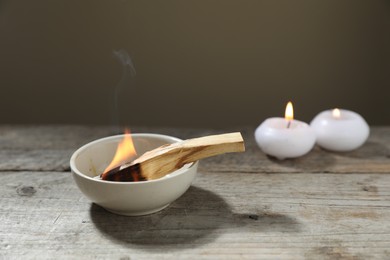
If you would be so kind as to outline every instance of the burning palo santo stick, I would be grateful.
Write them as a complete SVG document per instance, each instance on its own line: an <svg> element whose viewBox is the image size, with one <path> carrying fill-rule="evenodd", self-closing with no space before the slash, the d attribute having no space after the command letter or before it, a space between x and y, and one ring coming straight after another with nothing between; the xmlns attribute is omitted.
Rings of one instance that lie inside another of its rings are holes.
<svg viewBox="0 0 390 260"><path fill-rule="evenodd" d="M116 167L101 174L101 178L104 180L113 181L140 181L158 179L180 168L184 165L201 159L226 153L239 152L244 152L245 148L243 139L240 133L232 133L217 135L213 135L181 141L171 144L167 144L145 153L141 156L132 162Z"/></svg>

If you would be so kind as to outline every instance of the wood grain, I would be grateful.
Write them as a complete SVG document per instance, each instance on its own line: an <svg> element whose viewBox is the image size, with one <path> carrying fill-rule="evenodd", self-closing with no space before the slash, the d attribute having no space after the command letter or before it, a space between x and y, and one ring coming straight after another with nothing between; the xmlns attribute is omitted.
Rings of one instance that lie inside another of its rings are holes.
<svg viewBox="0 0 390 260"><path fill-rule="evenodd" d="M239 130L243 133L247 150L244 154L225 155L201 161L198 174L193 184L185 194L162 212L142 217L127 217L114 215L91 203L78 190L68 170L68 163L71 153L81 145L94 139L114 134L113 129L101 127L64 126L0 126L0 175L2 184L0 190L0 259L55 259L60 258L79 259L390 259L390 173L389 151L390 147L390 127L373 127L368 142L360 149L350 153L330 153L317 148L307 156L298 159L279 162L264 155L257 147L253 138L253 128L214 130L205 129L135 128L135 132L155 132L173 135L184 139L199 136Z"/></svg>
<svg viewBox="0 0 390 260"><path fill-rule="evenodd" d="M255 142L253 134L254 127L237 127L229 129L186 129L164 128L132 127L132 132L146 132L166 134L185 139L214 134L238 131L242 132L246 145L246 152L241 154L230 154L202 160L201 169L215 172L238 171L252 173L260 172L273 173L305 172L309 171L315 173L363 173L367 172L390 173L390 139L389 128L383 127L372 127L370 136L366 144L354 151L345 153L328 152L317 147L307 155L299 158L280 161L269 157L260 151ZM0 170L7 171L21 171L25 170L36 171L69 171L69 159L72 153L82 145L98 138L121 133L118 129L107 127L61 126L0 126Z"/></svg>
<svg viewBox="0 0 390 260"><path fill-rule="evenodd" d="M299 258L318 259L322 258L351 259L384 259L390 257L390 199L390 174L323 174L299 173L280 174L216 173L200 172L189 191L165 210L156 214L140 217L126 217L114 215L97 206L91 204L78 190L68 172L1 172L3 187L0 191L1 200L0 215L0 252L4 259L15 258L45 258L68 257L120 259L127 256L133 259L189 258L200 259L223 258L273 258L284 259Z"/></svg>

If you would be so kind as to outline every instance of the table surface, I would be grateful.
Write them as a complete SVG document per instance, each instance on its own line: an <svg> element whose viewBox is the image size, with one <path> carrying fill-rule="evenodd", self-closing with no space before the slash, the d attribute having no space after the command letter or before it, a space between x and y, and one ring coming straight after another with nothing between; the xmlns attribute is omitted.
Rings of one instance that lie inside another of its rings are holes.
<svg viewBox="0 0 390 260"><path fill-rule="evenodd" d="M163 211L146 216L130 217L115 215L88 201L78 189L70 173L69 158L78 147L92 140L114 134L116 129L107 127L65 126L12 126L2 125L0 129L0 168L1 172L0 207L0 259L108 258L113 259L178 259L182 258L209 259L390 259L390 127L372 127L369 139L364 146L352 152L344 153L327 152L317 147L309 154L301 158L281 161L267 157L257 147L253 137L254 127L237 127L229 129L190 129L133 127L132 132L152 132L173 135L184 139L198 136L235 131L241 131L245 140L247 151L241 154L228 154L202 160L194 183L185 194Z"/></svg>

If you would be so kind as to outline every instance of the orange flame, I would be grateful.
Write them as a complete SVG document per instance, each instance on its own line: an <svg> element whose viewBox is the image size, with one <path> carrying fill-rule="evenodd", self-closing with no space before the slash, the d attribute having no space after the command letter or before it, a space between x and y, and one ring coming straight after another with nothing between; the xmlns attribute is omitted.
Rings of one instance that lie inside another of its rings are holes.
<svg viewBox="0 0 390 260"><path fill-rule="evenodd" d="M106 172L125 163L129 162L137 155L129 130L125 129L125 134L123 139L118 145L115 155L113 159L104 172Z"/></svg>
<svg viewBox="0 0 390 260"><path fill-rule="evenodd" d="M294 119L293 107L292 102L288 102L287 107L286 105L285 115L285 119L288 121L290 121Z"/></svg>

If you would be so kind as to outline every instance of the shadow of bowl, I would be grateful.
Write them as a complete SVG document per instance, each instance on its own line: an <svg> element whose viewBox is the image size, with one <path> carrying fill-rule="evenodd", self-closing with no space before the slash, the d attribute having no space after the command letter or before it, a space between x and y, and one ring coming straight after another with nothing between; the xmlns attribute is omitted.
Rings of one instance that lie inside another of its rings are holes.
<svg viewBox="0 0 390 260"><path fill-rule="evenodd" d="M90 209L91 220L97 228L102 234L119 243L132 247L149 250L161 250L161 246L172 249L179 249L188 248L208 243L217 237L212 233L221 226L225 221L225 216L230 216L232 213L227 203L219 196L209 191L197 187L191 186L186 193L167 208L154 214L143 216L131 217L116 215L109 212L93 203Z"/></svg>

